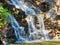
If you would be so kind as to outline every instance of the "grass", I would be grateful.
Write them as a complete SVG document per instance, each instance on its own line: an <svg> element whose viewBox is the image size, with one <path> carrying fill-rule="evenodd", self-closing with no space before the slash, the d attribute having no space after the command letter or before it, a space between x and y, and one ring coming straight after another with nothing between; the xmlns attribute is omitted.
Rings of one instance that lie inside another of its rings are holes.
<svg viewBox="0 0 60 45"><path fill-rule="evenodd" d="M60 45L60 42L41 42L39 43L30 43L18 44L11 44L14 45Z"/></svg>

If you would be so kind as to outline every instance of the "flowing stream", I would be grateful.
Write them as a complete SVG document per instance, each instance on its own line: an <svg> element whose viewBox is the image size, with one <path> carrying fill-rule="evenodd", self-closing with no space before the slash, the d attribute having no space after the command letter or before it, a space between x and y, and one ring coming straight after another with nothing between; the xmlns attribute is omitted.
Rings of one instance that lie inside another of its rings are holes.
<svg viewBox="0 0 60 45"><path fill-rule="evenodd" d="M29 42L33 42L31 41L36 42L37 39L37 43L39 39L41 41L42 40L46 40L48 36L47 37L47 33L45 29L43 18L40 16L42 15L36 14L34 10L25 5L24 4L21 0L9 0L11 1L14 6L15 4L15 7L24 11L27 16L26 18L25 18L28 24L28 29L29 35L28 36L24 35L24 27L20 26L19 24L14 17L14 16L11 15L10 18L9 16L11 24L14 29L16 37L16 43Z"/></svg>

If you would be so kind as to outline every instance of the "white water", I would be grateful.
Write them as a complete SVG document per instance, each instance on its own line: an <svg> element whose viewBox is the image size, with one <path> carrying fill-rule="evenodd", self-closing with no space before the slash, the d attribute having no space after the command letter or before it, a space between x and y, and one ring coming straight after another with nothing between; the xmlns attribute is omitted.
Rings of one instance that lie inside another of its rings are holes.
<svg viewBox="0 0 60 45"><path fill-rule="evenodd" d="M13 29L14 27L15 34L17 39L16 40L17 43L26 42L30 42L34 41L35 43L36 39L38 43L38 40L43 40L47 39L47 35L46 37L47 33L45 30L44 22L42 17L39 15L34 13L36 12L32 9L23 4L23 2L21 1L15 0L11 0L12 4L16 6L16 8L18 8L26 12L24 13L29 16L26 17L26 20L28 24L28 30L30 35L26 37L24 34L24 27L21 27L18 23L14 17L14 16L11 15L10 17L10 21L12 25ZM34 19L34 15L37 17L39 25L38 23L36 26L37 26L41 27L38 29L35 27L35 25L34 21L35 23Z"/></svg>
<svg viewBox="0 0 60 45"><path fill-rule="evenodd" d="M19 26L19 25L15 18L13 18L15 17L11 15L9 18L10 18L10 20L11 24L14 29L16 37L17 40L15 41L24 42L28 40L22 37L24 36L22 35L24 31L24 27Z"/></svg>
<svg viewBox="0 0 60 45"><path fill-rule="evenodd" d="M26 15L31 14L35 14L35 11L34 10L30 8L25 5L24 4L22 1L15 0L11 0L11 1L13 4L14 6L15 4L15 7L24 11L25 11Z"/></svg>
<svg viewBox="0 0 60 45"><path fill-rule="evenodd" d="M27 19L29 30L29 34L30 32L29 38L33 38L33 40L37 40L35 39L40 40L38 39L43 40L44 40L48 39L46 30L45 29L44 22L43 21L43 17L42 19L41 15L35 15L31 16L33 15L29 15L28 17L27 15L26 21ZM35 25L34 21L35 22L34 20L34 16L35 16L38 18L38 23L40 24L36 24L36 26L40 27L39 28L38 30L35 26Z"/></svg>

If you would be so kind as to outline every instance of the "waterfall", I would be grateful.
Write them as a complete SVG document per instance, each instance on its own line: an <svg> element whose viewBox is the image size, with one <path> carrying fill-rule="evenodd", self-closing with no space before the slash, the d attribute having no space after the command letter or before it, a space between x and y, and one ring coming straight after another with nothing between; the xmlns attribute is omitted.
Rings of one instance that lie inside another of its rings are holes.
<svg viewBox="0 0 60 45"><path fill-rule="evenodd" d="M39 37L39 39L45 38L44 39L47 39L47 36L46 35L47 35L47 33L45 29L44 22L43 22L43 18L41 17L41 15L29 15L29 16L27 16L26 20L28 22L29 33L31 34L29 36L30 38L33 38L33 40L36 40L37 37ZM34 16L36 16L38 18L38 24L36 26L38 26L40 28L38 29L35 27L35 23L34 23ZM38 36L37 35L38 35ZM37 37L36 37L37 36ZM41 37L40 37L41 36ZM37 39L38 40L38 39Z"/></svg>
<svg viewBox="0 0 60 45"><path fill-rule="evenodd" d="M16 43L29 42L34 41L35 43L36 40L43 40L47 38L46 35L48 33L46 33L43 19L41 16L41 15L36 14L34 10L25 5L24 5L22 1L15 0L11 0L12 4L16 6L15 7L20 9L24 11L26 12L24 13L28 16L25 18L28 24L29 37L28 35L27 38L24 34L24 27L20 26L14 17L14 16L11 15L9 18L10 18L10 22L11 24L14 29L16 37ZM38 24L35 23L35 17L34 19L35 15L37 18ZM39 28L38 30L36 27L37 25ZM37 42L38 42L39 41L37 41Z"/></svg>
<svg viewBox="0 0 60 45"><path fill-rule="evenodd" d="M27 41L24 37L23 39L22 33L23 35L24 29L24 27L19 26L19 25L15 18L13 18L15 17L11 15L9 18L11 24L14 29L17 40L17 41L22 42Z"/></svg>
<svg viewBox="0 0 60 45"><path fill-rule="evenodd" d="M26 15L31 14L35 14L35 11L34 10L30 8L25 5L24 4L22 1L15 0L11 0L11 1L13 4L13 6L14 4L16 8L23 10L26 14Z"/></svg>

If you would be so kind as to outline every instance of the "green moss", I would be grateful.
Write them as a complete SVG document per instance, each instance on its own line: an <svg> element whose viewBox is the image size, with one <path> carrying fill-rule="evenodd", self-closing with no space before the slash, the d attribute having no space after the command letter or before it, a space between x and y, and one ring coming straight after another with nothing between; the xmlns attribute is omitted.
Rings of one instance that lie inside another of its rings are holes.
<svg viewBox="0 0 60 45"><path fill-rule="evenodd" d="M60 45L60 42L41 42L39 43L30 43L18 44L13 44L16 45Z"/></svg>

